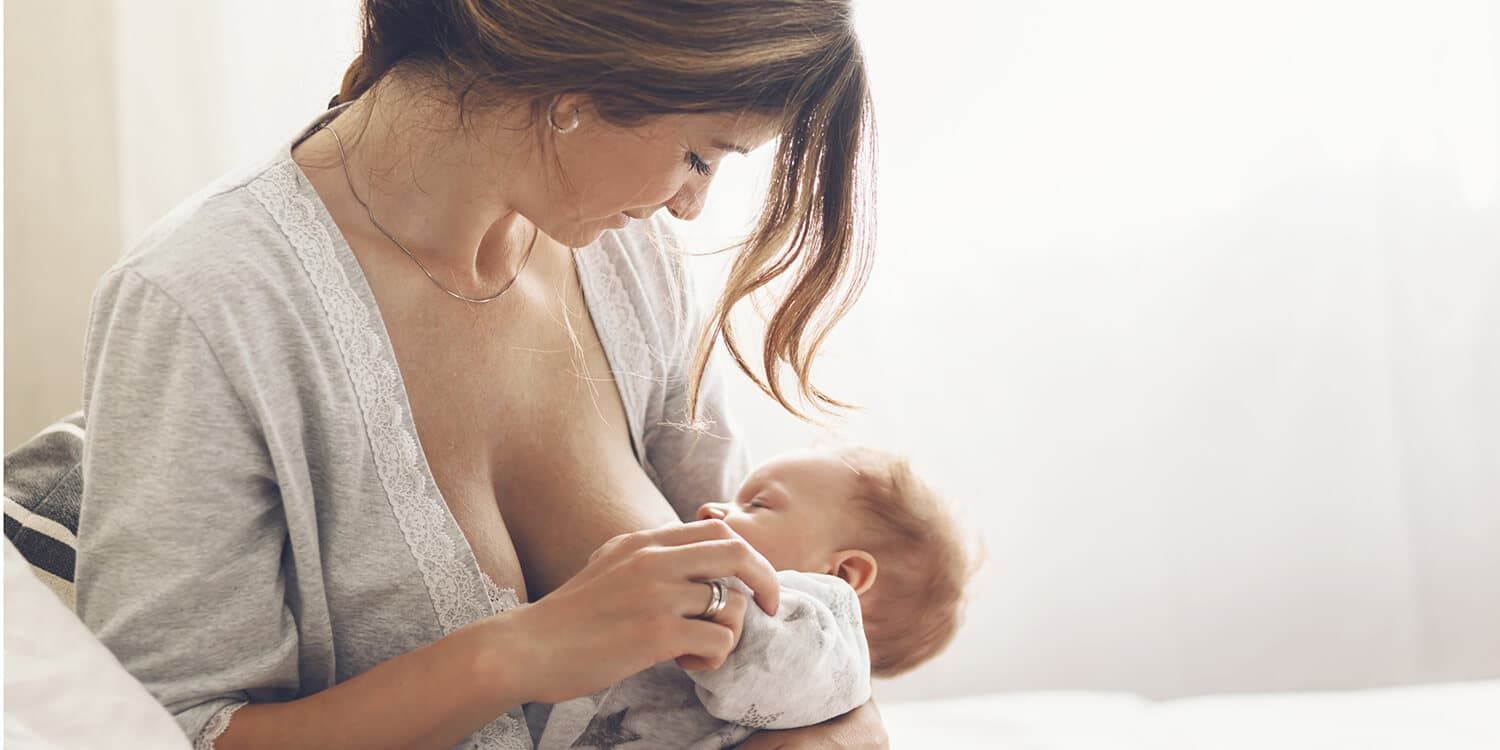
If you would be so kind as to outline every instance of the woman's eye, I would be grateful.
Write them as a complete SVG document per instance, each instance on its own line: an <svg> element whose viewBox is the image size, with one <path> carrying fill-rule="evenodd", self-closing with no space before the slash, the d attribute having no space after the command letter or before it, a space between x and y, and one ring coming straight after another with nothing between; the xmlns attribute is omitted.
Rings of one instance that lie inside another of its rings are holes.
<svg viewBox="0 0 1500 750"><path fill-rule="evenodd" d="M699 155L693 152L688 152L687 156L688 162L691 168L700 175L707 176L711 174L712 169Z"/></svg>

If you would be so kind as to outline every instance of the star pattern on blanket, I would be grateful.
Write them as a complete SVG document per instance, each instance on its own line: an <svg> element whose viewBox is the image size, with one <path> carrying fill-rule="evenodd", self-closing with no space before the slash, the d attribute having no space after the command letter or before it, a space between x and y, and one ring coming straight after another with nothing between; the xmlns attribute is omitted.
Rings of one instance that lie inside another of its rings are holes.
<svg viewBox="0 0 1500 750"><path fill-rule="evenodd" d="M595 716L591 718L588 726L580 736L569 746L574 748L591 747L601 750L614 750L617 746L627 744L642 739L641 736L625 728L624 723L628 708L605 716Z"/></svg>
<svg viewBox="0 0 1500 750"><path fill-rule="evenodd" d="M797 606L793 607L787 616L785 617L784 622L789 623L795 622L804 618L808 612L809 608L799 603Z"/></svg>
<svg viewBox="0 0 1500 750"><path fill-rule="evenodd" d="M722 750L730 750L747 739L754 730L734 723L727 723L716 732L716 738Z"/></svg>
<svg viewBox="0 0 1500 750"><path fill-rule="evenodd" d="M732 654L735 674L739 673L753 667L757 667L767 674L773 674L777 672L776 666L772 664L772 649L762 643L759 648L738 649Z"/></svg>
<svg viewBox="0 0 1500 750"><path fill-rule="evenodd" d="M751 704L747 711L737 722L739 724L759 729L767 726L782 716L781 712L773 713L769 715L765 715L760 713L756 704Z"/></svg>
<svg viewBox="0 0 1500 750"><path fill-rule="evenodd" d="M849 593L841 591L829 601L829 609L837 621L844 623L860 624L859 611Z"/></svg>

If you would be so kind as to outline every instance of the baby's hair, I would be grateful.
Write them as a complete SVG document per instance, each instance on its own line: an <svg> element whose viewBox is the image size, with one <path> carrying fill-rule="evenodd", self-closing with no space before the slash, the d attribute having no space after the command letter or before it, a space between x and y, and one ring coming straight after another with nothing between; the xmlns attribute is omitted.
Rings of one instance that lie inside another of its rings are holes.
<svg viewBox="0 0 1500 750"><path fill-rule="evenodd" d="M907 459L870 448L850 447L838 450L838 455L857 475L856 510L864 511L859 531L859 544L876 556L878 568L874 584L864 594L865 609L864 624L870 646L872 673L880 677L895 677L938 655L952 641L961 621L965 585L974 571L967 545L948 507L930 487L913 473Z"/></svg>

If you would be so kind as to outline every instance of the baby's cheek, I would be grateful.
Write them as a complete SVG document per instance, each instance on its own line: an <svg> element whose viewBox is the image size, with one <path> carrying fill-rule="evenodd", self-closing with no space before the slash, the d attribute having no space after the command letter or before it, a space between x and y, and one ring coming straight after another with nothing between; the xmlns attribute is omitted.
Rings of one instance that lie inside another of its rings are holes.
<svg viewBox="0 0 1500 750"><path fill-rule="evenodd" d="M773 550L770 554L763 552L776 570L797 570L806 571L810 570L808 561L809 555L809 549L805 539L791 531L769 543Z"/></svg>
<svg viewBox="0 0 1500 750"><path fill-rule="evenodd" d="M775 567L781 569L777 559L781 557L781 542L775 535L756 525L744 523L738 524L730 523L732 528Z"/></svg>

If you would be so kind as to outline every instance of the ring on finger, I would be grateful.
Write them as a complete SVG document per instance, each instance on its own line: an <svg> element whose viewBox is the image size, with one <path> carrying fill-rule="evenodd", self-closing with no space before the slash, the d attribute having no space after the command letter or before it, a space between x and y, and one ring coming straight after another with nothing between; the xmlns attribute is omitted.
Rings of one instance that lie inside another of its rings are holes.
<svg viewBox="0 0 1500 750"><path fill-rule="evenodd" d="M698 619L711 620L724 610L727 603L726 586L718 579L705 582L711 589L709 602L702 613L698 615Z"/></svg>

